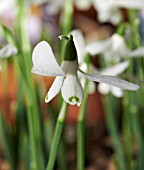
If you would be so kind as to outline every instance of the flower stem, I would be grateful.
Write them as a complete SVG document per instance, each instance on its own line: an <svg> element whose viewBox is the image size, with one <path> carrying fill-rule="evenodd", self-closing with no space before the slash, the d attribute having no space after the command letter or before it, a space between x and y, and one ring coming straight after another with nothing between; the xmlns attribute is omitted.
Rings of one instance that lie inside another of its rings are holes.
<svg viewBox="0 0 144 170"><path fill-rule="evenodd" d="M79 117L78 115L77 130L77 169L79 170L83 170L84 168L84 161L85 157L84 150L84 122L86 110L86 106L88 95L89 86L89 82L90 81L86 80L84 91L84 98L82 104L80 108Z"/></svg>
<svg viewBox="0 0 144 170"><path fill-rule="evenodd" d="M30 106L28 106L27 110L28 110L27 114L28 120L29 131L30 135L29 134L30 138L30 144L31 156L31 160L30 169L33 170L38 170L39 169L37 165L37 158L36 154L37 156L35 145L36 147L34 137L33 121L32 118L33 120L32 116L33 118L32 114L32 110Z"/></svg>
<svg viewBox="0 0 144 170"><path fill-rule="evenodd" d="M127 167L125 159L125 155L124 155L122 146L120 141L120 137L118 131L118 129L116 121L114 117L112 108L110 104L111 98L110 100L109 96L106 96L105 99L105 112L107 124L109 133L110 133L112 140L114 148L115 153L116 153L118 165L120 170L127 170Z"/></svg>
<svg viewBox="0 0 144 170"><path fill-rule="evenodd" d="M68 105L64 100L57 120L56 127L53 139L52 147L51 147L49 159L46 170L53 170L55 161L56 159L58 149L59 143L60 145L60 140L62 135L62 131L64 126L65 116L66 118L66 113Z"/></svg>

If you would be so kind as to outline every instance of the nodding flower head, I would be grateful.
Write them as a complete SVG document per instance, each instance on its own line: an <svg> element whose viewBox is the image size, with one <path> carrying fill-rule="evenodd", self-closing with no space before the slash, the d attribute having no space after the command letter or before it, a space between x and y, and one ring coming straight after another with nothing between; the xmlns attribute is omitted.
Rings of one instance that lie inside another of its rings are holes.
<svg viewBox="0 0 144 170"><path fill-rule="evenodd" d="M61 89L62 96L65 101L70 104L73 105L77 104L79 106L81 103L83 99L83 89L78 76L77 71L88 79L94 81L108 84L114 86L118 87L125 90L136 90L140 87L139 86L124 80L119 79L115 77L106 75L94 74L93 75L85 73L85 72L78 68L77 55L76 49L75 46L72 35L69 36L71 37L66 37L67 41L65 47L64 55L64 59L61 64L61 66L60 67L55 58L51 48L49 44L45 41L43 41L37 44L33 51L32 57L33 65L32 71L33 73L38 74L45 76L54 76L56 77L50 89L49 90L45 99L45 102L48 102L52 100L60 91Z"/></svg>

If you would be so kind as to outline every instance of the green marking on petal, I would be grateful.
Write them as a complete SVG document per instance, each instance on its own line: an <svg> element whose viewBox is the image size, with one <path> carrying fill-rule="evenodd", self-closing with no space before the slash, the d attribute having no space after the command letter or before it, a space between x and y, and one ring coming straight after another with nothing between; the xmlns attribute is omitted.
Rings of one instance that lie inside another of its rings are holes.
<svg viewBox="0 0 144 170"><path fill-rule="evenodd" d="M69 98L69 101L73 103L75 102L79 102L80 100L78 97L74 96L73 96Z"/></svg>
<svg viewBox="0 0 144 170"><path fill-rule="evenodd" d="M48 95L46 95L45 100L46 101L48 101Z"/></svg>

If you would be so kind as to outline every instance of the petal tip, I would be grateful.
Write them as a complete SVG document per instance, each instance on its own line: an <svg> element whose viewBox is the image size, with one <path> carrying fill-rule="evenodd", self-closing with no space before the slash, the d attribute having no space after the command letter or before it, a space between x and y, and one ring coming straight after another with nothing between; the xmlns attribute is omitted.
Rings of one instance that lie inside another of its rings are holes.
<svg viewBox="0 0 144 170"><path fill-rule="evenodd" d="M81 103L77 103L77 106L80 107Z"/></svg>
<svg viewBox="0 0 144 170"><path fill-rule="evenodd" d="M70 96L68 100L69 102L68 103L72 105L78 104L76 105L80 106L81 102L80 104L80 99L76 96L71 96L71 98Z"/></svg>
<svg viewBox="0 0 144 170"><path fill-rule="evenodd" d="M61 41L62 39L62 35L59 35L58 37Z"/></svg>
<svg viewBox="0 0 144 170"><path fill-rule="evenodd" d="M45 99L45 103L48 103L49 101L48 95L46 95Z"/></svg>
<svg viewBox="0 0 144 170"><path fill-rule="evenodd" d="M139 89L140 87L141 86L135 85L134 90L135 91Z"/></svg>

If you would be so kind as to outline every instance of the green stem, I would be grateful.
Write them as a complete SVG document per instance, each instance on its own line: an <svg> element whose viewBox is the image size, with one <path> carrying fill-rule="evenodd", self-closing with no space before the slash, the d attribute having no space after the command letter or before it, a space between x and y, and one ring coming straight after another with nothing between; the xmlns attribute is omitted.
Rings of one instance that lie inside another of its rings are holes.
<svg viewBox="0 0 144 170"><path fill-rule="evenodd" d="M87 99L88 93L88 91L85 87L85 91L84 93L85 97L84 97L82 105L80 109L78 120L77 125L77 169L79 170L83 170L84 168L85 153L84 152L84 124L85 112ZM87 87L88 89L88 86Z"/></svg>
<svg viewBox="0 0 144 170"><path fill-rule="evenodd" d="M62 137L60 144L57 158L58 165L59 169L66 170L67 170L67 163L65 149L65 142L63 138Z"/></svg>
<svg viewBox="0 0 144 170"><path fill-rule="evenodd" d="M88 98L89 86L89 80L86 80L84 91L84 98L82 104L80 108L78 119L77 126L77 170L84 170L84 162L85 158L84 147L84 122L86 110L87 98Z"/></svg>
<svg viewBox="0 0 144 170"><path fill-rule="evenodd" d="M123 104L124 109L123 120L123 127L122 127L124 143L124 148L126 156L126 158L128 162L128 169L133 170L134 170L133 158L132 149L132 136L133 138L132 134L133 136L132 131L132 119L131 115L129 111L130 106L129 103L130 105L129 101L129 97L128 93L126 93L124 98L123 101L124 99Z"/></svg>
<svg viewBox="0 0 144 170"><path fill-rule="evenodd" d="M138 99L136 95L132 94L131 99L132 100L130 110L131 115L132 119L132 123L135 135L137 141L138 151L138 168L139 170L143 170L144 166L144 160L143 162L144 154L144 138L141 124L142 122L141 123L141 118L140 116L138 104L139 104L138 101Z"/></svg>
<svg viewBox="0 0 144 170"><path fill-rule="evenodd" d="M6 102L5 100L7 113L11 114L10 113L10 101L9 88L9 84L10 86L9 81L9 77L7 76L9 76L8 72L9 74L8 69L8 61L4 61L2 64L3 72L2 76L4 81L4 86L5 96Z"/></svg>
<svg viewBox="0 0 144 170"><path fill-rule="evenodd" d="M39 168L38 169L39 165L38 164L36 155L37 155L36 150L35 146L36 148L34 137L35 139L34 134L33 123L32 116L33 118L32 114L32 110L30 106L28 106L27 110L28 110L27 114L28 120L29 131L30 135L29 134L30 138L30 143L31 157L30 169L33 170L38 170Z"/></svg>
<svg viewBox="0 0 144 170"><path fill-rule="evenodd" d="M123 149L121 145L118 129L116 121L113 114L112 106L111 106L109 101L111 101L109 97L107 95L105 98L105 110L106 118L108 129L112 139L115 153L116 153L118 165L119 165L119 169L122 170L127 170L127 166L125 161L125 157L123 151Z"/></svg>
<svg viewBox="0 0 144 170"><path fill-rule="evenodd" d="M140 107L144 105L142 104L141 106L141 101L143 100L141 96L143 96L143 90L140 89L135 95L133 94L130 96L131 104L129 112L130 112L132 118L132 122L134 133L135 135L138 148L138 159L137 157L138 165L138 169L141 170L144 168L144 160L143 162L144 154L144 135L142 129L142 124L141 120ZM135 47L139 47L141 44L141 39L139 33L139 24L135 22L136 20L136 12L132 10L129 11L129 16L131 23L131 28L133 32L133 41L132 45ZM137 70L136 74L137 78L143 78L144 73L143 70L143 58L142 58L135 60L137 63ZM132 67L135 68L135 66Z"/></svg>
<svg viewBox="0 0 144 170"><path fill-rule="evenodd" d="M0 109L0 137L2 145L3 146L5 155L10 165L10 170L15 170L17 169L17 165L15 161L15 159L13 155L13 145L11 143L11 139L9 133L9 132L5 123L3 119L2 113Z"/></svg>
<svg viewBox="0 0 144 170"><path fill-rule="evenodd" d="M60 143L61 135L62 137L62 132L64 125L64 123L66 115L68 105L64 100L57 120L56 127L53 139L52 147L51 147L49 159L46 170L53 170L57 154L58 148Z"/></svg>

